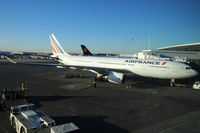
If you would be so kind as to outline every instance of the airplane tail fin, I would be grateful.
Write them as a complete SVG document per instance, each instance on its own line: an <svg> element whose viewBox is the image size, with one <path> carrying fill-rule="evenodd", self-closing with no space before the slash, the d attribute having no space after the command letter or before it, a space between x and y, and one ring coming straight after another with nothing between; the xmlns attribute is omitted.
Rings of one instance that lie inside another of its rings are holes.
<svg viewBox="0 0 200 133"><path fill-rule="evenodd" d="M84 56L93 56L93 54L84 46L86 45L81 45L81 46L83 53Z"/></svg>
<svg viewBox="0 0 200 133"><path fill-rule="evenodd" d="M50 41L53 53L54 56L64 55L68 55L70 54L66 53L58 41L54 35L55 34L50 34L49 37L50 37Z"/></svg>

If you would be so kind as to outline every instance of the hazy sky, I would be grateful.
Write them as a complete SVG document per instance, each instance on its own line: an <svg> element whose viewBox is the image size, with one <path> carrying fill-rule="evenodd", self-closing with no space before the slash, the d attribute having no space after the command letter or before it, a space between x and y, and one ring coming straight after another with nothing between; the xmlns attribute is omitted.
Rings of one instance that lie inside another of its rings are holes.
<svg viewBox="0 0 200 133"><path fill-rule="evenodd" d="M131 53L148 48L148 37L151 36L151 48L156 49L160 47L177 44L200 42L200 0L11 0L0 0L0 50L6 50L11 51L15 50L20 51L34 51L51 52L50 42L48 35L54 33L57 38L65 50L69 52L81 52L80 44L85 44L90 50L91 52L126 53Z"/></svg>

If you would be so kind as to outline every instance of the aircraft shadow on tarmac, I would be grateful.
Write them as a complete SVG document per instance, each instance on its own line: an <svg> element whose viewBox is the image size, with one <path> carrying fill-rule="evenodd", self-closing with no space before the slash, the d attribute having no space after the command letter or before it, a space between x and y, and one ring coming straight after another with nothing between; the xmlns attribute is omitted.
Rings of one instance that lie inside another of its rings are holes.
<svg viewBox="0 0 200 133"><path fill-rule="evenodd" d="M43 101L47 101L45 102L50 101L56 101L69 99L74 98L91 98L96 96L66 96L54 95L52 96L26 96L25 98L28 103L33 103L38 107L42 107L41 103L40 105L40 100L42 102Z"/></svg>
<svg viewBox="0 0 200 133"><path fill-rule="evenodd" d="M104 116L88 116L82 115L84 116L74 116L70 117L64 116L52 117L56 122L57 125L67 123L72 122L77 125L80 129L80 133L129 133L129 131L107 122L105 120L109 118L110 117Z"/></svg>

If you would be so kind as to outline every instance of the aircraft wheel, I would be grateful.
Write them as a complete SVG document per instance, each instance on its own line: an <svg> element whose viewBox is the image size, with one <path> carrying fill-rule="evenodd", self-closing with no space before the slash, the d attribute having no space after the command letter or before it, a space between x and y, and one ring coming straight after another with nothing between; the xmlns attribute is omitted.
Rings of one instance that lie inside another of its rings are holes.
<svg viewBox="0 0 200 133"><path fill-rule="evenodd" d="M15 130L16 126L15 119L13 116L12 121L12 126Z"/></svg>
<svg viewBox="0 0 200 133"><path fill-rule="evenodd" d="M25 133L25 130L22 126L20 132L21 133Z"/></svg>

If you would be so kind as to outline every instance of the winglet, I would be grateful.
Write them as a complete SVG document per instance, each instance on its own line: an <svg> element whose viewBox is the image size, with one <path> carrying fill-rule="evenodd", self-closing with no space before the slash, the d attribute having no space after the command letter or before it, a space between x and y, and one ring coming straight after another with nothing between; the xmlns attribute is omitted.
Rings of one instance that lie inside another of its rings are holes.
<svg viewBox="0 0 200 133"><path fill-rule="evenodd" d="M8 57L6 55L5 58L9 61L14 64L16 64L18 63Z"/></svg>

